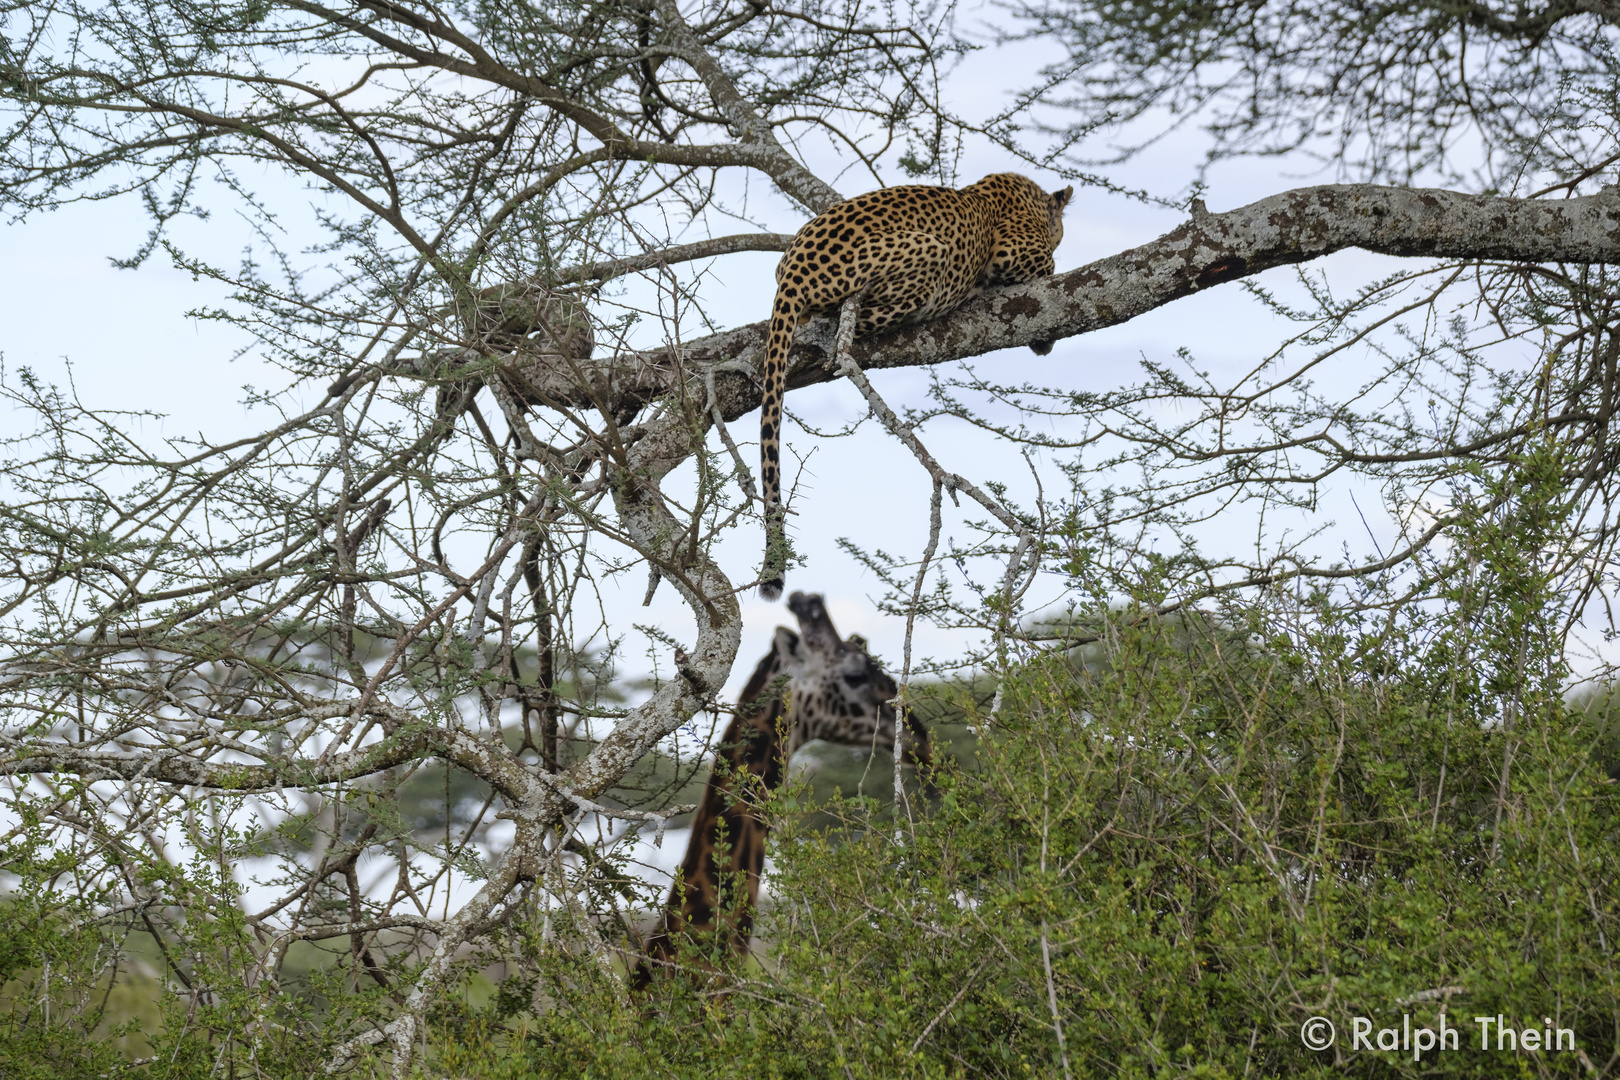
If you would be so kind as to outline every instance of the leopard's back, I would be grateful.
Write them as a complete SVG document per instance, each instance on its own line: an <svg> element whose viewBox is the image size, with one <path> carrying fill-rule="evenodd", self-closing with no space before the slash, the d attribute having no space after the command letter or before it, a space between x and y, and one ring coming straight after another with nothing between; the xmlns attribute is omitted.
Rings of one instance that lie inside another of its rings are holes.
<svg viewBox="0 0 1620 1080"><path fill-rule="evenodd" d="M781 594L787 553L781 496L780 445L783 394L794 330L805 315L835 311L849 296L862 295L855 333L859 336L944 315L986 287L1029 280L1053 272L1053 251L1062 237L1061 213L1073 190L1049 193L1019 174L994 174L962 189L915 185L878 189L833 206L800 229L780 261L767 350L761 417L761 473L767 525L767 546L761 594L772 600Z"/></svg>

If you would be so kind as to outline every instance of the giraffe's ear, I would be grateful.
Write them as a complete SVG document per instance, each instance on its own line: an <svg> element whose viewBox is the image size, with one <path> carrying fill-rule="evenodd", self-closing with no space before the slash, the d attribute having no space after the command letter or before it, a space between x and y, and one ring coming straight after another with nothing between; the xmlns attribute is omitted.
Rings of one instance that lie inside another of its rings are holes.
<svg viewBox="0 0 1620 1080"><path fill-rule="evenodd" d="M866 653L868 646L867 640L863 636L856 634L852 634L846 640L846 645L850 648L858 650Z"/></svg>

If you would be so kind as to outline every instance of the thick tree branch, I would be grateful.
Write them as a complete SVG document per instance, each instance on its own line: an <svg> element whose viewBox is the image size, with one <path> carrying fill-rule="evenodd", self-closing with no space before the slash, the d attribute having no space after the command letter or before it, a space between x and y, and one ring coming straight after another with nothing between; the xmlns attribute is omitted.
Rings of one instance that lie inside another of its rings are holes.
<svg viewBox="0 0 1620 1080"><path fill-rule="evenodd" d="M1395 256L1524 262L1620 263L1620 191L1566 200L1521 199L1369 185L1331 185L1292 190L1219 215L1196 207L1192 220L1151 242L1040 281L990 292L942 319L857 341L851 354L863 369L928 366L1040 341L1072 337L1125 322L1205 289L1354 247ZM602 372L611 397L620 401L649 400L669 388L672 359L666 350L650 350L609 360ZM683 366L756 362L767 337L768 319L688 343L681 352ZM832 363L836 320L822 318L799 331L789 375L790 389L842 378ZM716 403L728 421L759 407L760 395L756 380L732 367L715 373ZM579 397L577 372L560 373L543 390L560 402Z"/></svg>
<svg viewBox="0 0 1620 1080"><path fill-rule="evenodd" d="M775 252L785 251L792 239L792 235L773 233L745 233L710 239L648 252L640 255L613 258L569 268L558 273L558 280L564 282L605 280L625 274L744 251Z"/></svg>
<svg viewBox="0 0 1620 1080"><path fill-rule="evenodd" d="M1280 266L1292 265L1350 248L1407 257L1620 264L1620 191L1570 200L1534 200L1477 196L1446 191L1357 185L1334 185L1293 190L1220 215L1195 210L1192 220L1152 242L1041 281L993 292L958 310L953 316L856 345L855 354L863 369L914 366L964 358L1045 339L1067 338L1123 323L1188 295ZM832 378L806 369L795 386ZM766 323L756 332L763 343Z"/></svg>
<svg viewBox="0 0 1620 1080"><path fill-rule="evenodd" d="M75 775L91 780L147 781L245 794L294 788L315 788L371 776L434 752L490 783L513 803L544 789L507 751L463 731L431 727L395 706L379 708L394 725L407 724L406 729L378 743L318 760L289 758L258 764L207 761L199 758L196 751L154 746L122 751L84 750L67 743L42 743L0 736L0 749L10 753L0 759L0 775L56 774ZM342 715L354 707L352 701L310 710L310 715L324 718Z"/></svg>

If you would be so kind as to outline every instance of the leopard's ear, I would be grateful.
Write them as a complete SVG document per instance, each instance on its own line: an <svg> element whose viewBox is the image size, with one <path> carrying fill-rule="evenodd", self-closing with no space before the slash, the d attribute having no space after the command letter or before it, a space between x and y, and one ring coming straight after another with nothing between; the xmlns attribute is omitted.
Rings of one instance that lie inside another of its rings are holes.
<svg viewBox="0 0 1620 1080"><path fill-rule="evenodd" d="M1072 185L1068 185L1064 190L1051 192L1051 196L1059 209L1063 209L1069 202L1072 198L1074 190Z"/></svg>

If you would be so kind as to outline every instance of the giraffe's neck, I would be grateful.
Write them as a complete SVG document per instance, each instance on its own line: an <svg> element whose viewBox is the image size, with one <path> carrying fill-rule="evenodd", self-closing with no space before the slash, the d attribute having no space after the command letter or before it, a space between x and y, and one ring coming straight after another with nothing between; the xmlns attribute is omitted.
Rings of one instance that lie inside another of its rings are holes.
<svg viewBox="0 0 1620 1080"><path fill-rule="evenodd" d="M779 651L774 650L760 662L744 690L735 715L720 739L714 767L692 823L692 835L679 873L674 881L658 930L646 946L647 958L633 978L637 989L648 985L655 964L672 961L680 935L711 934L714 949L739 955L748 949L769 827L757 810L758 797L780 787L785 772L784 731L789 718L778 676L786 673Z"/></svg>
<svg viewBox="0 0 1620 1080"><path fill-rule="evenodd" d="M681 936L695 934L709 938L709 956L747 953L769 828L758 810L758 797L781 786L788 756L804 742L814 738L877 749L892 748L898 727L903 761L925 766L932 761L927 730L914 716L898 717L891 702L899 690L858 638L840 639L819 595L793 594L788 604L800 623L800 634L778 626L771 651L759 664L741 695L736 716L723 734L712 773L694 821L690 843L655 934L631 985L646 988L656 967L670 964ZM782 676L792 677L791 695L779 682Z"/></svg>

